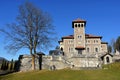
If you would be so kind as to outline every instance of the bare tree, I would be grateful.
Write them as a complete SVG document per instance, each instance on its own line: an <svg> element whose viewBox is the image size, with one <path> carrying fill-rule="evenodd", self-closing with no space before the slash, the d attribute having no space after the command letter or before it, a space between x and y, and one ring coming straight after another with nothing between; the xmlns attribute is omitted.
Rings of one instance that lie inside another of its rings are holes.
<svg viewBox="0 0 120 80"><path fill-rule="evenodd" d="M112 51L112 46L110 45L108 45L108 53L111 53Z"/></svg>
<svg viewBox="0 0 120 80"><path fill-rule="evenodd" d="M36 54L38 49L39 50L46 49L51 46L51 41L53 41L54 37L53 38L54 31L53 33L54 28L52 24L52 22L51 18L49 14L44 12L40 9L35 6L31 3L29 2L27 2L25 3L19 7L19 14L16 18L16 22L14 23L10 23L12 24L7 25L7 29L8 29L10 30L1 29L1 31L5 33L9 39L9 43L6 45L9 50L12 51L16 52L22 48L28 48L30 51L31 56L32 54L32 68L34 71L35 67L35 59L34 54Z"/></svg>
<svg viewBox="0 0 120 80"><path fill-rule="evenodd" d="M116 46L115 44L116 47L116 51L117 49L120 53L120 36L118 36L118 38L116 40Z"/></svg>
<svg viewBox="0 0 120 80"><path fill-rule="evenodd" d="M113 39L111 40L111 44L110 44L112 48L112 51L115 52L116 52L116 41L117 40Z"/></svg>

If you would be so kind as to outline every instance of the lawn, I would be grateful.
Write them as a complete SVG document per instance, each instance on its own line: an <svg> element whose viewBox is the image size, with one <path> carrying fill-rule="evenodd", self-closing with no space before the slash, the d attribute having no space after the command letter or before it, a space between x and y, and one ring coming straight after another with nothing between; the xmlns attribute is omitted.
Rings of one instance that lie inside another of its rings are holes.
<svg viewBox="0 0 120 80"><path fill-rule="evenodd" d="M112 64L104 66L104 69L94 70L72 70L68 69L60 70L51 71L47 70L36 71L22 72L13 73L8 75L0 76L0 80L120 80L120 63L116 63Z"/></svg>

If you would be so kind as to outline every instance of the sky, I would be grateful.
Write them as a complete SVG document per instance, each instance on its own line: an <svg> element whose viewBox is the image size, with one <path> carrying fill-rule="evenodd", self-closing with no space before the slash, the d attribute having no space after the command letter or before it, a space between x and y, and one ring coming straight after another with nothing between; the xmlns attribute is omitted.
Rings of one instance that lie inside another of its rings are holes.
<svg viewBox="0 0 120 80"><path fill-rule="evenodd" d="M27 0L34 4L35 6L41 9L45 12L49 13L52 18L53 22L53 24L55 27L55 31L57 32L56 36L58 37L58 40L60 40L62 36L70 35L73 34L72 21L78 18L88 21L87 22L85 29L87 34L91 34L101 36L103 36L102 41L108 42L110 44L112 39L116 39L119 35L120 37L120 0ZM3 28L9 23L15 22L16 17L18 14L18 9L19 5L23 4L26 0L0 0L0 28ZM29 51L23 49L19 51L15 54L9 54L9 52L4 48L6 40L5 39L4 34L0 34L0 57L3 57L9 60L13 59L16 60L18 59L19 55L24 54L29 54ZM55 46L59 45L58 42L55 42L54 47L51 48L44 53L48 54L50 49L54 49L55 47Z"/></svg>

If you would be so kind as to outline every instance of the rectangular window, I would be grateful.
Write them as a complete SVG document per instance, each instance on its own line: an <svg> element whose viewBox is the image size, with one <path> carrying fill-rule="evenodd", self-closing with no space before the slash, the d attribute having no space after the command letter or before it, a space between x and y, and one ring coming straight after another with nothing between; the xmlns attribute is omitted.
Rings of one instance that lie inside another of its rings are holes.
<svg viewBox="0 0 120 80"><path fill-rule="evenodd" d="M90 40L86 40L86 43L90 43Z"/></svg>
<svg viewBox="0 0 120 80"><path fill-rule="evenodd" d="M96 43L98 43L98 40L96 40Z"/></svg>
<svg viewBox="0 0 120 80"><path fill-rule="evenodd" d="M71 48L71 52L73 52L73 48Z"/></svg>
<svg viewBox="0 0 120 80"><path fill-rule="evenodd" d="M88 40L88 43L90 43L90 40Z"/></svg>
<svg viewBox="0 0 120 80"><path fill-rule="evenodd" d="M69 46L69 52L73 52L73 48L70 48Z"/></svg>
<svg viewBox="0 0 120 80"><path fill-rule="evenodd" d="M69 40L68 43L69 44L73 44L73 40Z"/></svg>
<svg viewBox="0 0 120 80"><path fill-rule="evenodd" d="M94 43L98 43L98 40L94 40Z"/></svg>
<svg viewBox="0 0 120 80"><path fill-rule="evenodd" d="M69 47L69 51L70 53L70 49Z"/></svg>
<svg viewBox="0 0 120 80"><path fill-rule="evenodd" d="M98 52L98 48L95 48L95 51Z"/></svg>

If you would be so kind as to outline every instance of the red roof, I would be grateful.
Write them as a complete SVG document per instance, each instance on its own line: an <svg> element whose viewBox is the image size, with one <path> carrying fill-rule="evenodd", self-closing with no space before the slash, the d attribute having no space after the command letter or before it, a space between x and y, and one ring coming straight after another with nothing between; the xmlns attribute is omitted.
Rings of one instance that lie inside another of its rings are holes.
<svg viewBox="0 0 120 80"><path fill-rule="evenodd" d="M77 23L82 22L86 22L86 21L79 18L78 19L71 21Z"/></svg>
<svg viewBox="0 0 120 80"><path fill-rule="evenodd" d="M74 35L69 35L67 36L63 36L61 41L58 41L59 43L63 41L63 39L74 39ZM85 37L88 38L102 38L102 36L97 36L89 34L85 34ZM103 41L102 43L104 43Z"/></svg>
<svg viewBox="0 0 120 80"><path fill-rule="evenodd" d="M75 47L75 49L84 49L86 48L82 46L79 46Z"/></svg>
<svg viewBox="0 0 120 80"><path fill-rule="evenodd" d="M102 38L102 36L97 36L89 34L85 34L85 37L88 38ZM62 37L62 39L74 39L74 35L70 35Z"/></svg>
<svg viewBox="0 0 120 80"><path fill-rule="evenodd" d="M85 37L88 38L102 38L102 36L97 36L89 34L85 34Z"/></svg>
<svg viewBox="0 0 120 80"><path fill-rule="evenodd" d="M74 39L74 36L72 35L68 35L70 36L65 36L61 38L63 39Z"/></svg>

